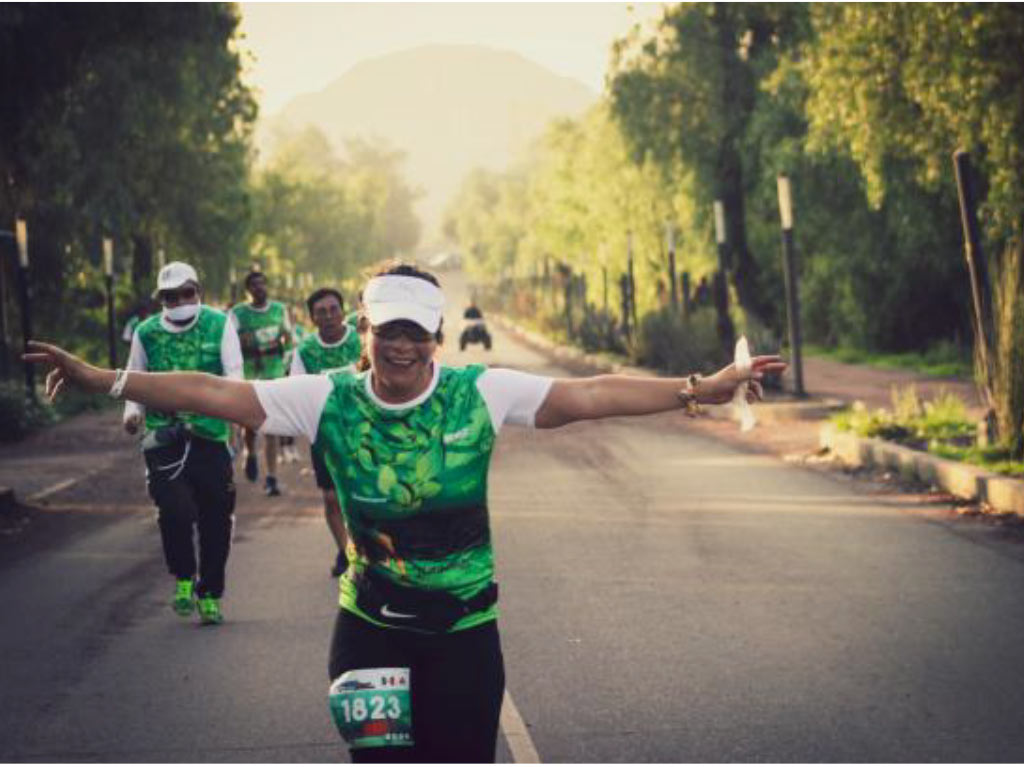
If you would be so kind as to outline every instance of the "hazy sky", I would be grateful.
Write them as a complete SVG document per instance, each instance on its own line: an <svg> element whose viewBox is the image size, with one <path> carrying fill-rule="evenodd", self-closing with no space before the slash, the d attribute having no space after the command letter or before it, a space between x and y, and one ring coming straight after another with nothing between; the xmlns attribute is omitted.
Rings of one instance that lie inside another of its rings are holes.
<svg viewBox="0 0 1024 767"><path fill-rule="evenodd" d="M322 89L360 60L430 43L478 44L515 51L557 73L576 78L600 93L612 41L627 32L633 23L660 16L660 3L376 3L242 3L244 43L254 57L247 80L261 92L262 114L272 115L296 95Z"/></svg>

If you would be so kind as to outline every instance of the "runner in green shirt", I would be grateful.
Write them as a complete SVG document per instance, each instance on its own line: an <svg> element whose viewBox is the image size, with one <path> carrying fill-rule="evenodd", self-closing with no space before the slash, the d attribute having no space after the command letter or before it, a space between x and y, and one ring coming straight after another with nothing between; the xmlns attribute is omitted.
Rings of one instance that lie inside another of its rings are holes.
<svg viewBox="0 0 1024 767"><path fill-rule="evenodd" d="M291 324L284 303L268 300L266 276L261 272L252 271L245 278L244 285L251 298L251 302L238 304L231 309L230 315L238 331L244 358L244 371L246 380L273 380L287 375L285 359L292 342ZM265 494L277 497L281 493L276 478L278 451L278 437L269 435L264 435L266 467ZM245 429L245 475L252 483L258 478L258 465L256 449L256 432Z"/></svg>
<svg viewBox="0 0 1024 767"><path fill-rule="evenodd" d="M125 405L124 428L133 435L144 425L145 434L142 444L149 493L158 508L158 523L168 570L177 580L172 606L179 615L188 616L198 609L201 623L216 624L222 620L219 603L225 587L225 571L230 547L235 499L231 459L227 446L229 426L226 421L181 408L146 408L131 400ZM161 269L156 289L163 311L142 321L132 337L128 369L136 371L201 371L214 375L242 379L242 357L237 333L223 312L200 304L200 287L196 271L188 264L173 261Z"/></svg>
<svg viewBox="0 0 1024 767"><path fill-rule="evenodd" d="M343 577L329 663L331 711L355 762L485 762L494 760L505 672L496 621L497 591L487 509L487 472L496 437L505 423L551 429L580 420L656 413L703 403L727 403L741 386L750 401L761 397L760 379L787 366L778 356L755 356L746 372L731 364L709 377L665 378L610 375L576 379L556 379L482 366L449 368L434 360L441 335L443 296L434 276L400 263L371 278L365 290L364 354L357 373L345 371L273 381L237 382L193 374L151 376L98 369L54 346L33 343L25 360L54 366L46 381L49 396L70 382L88 391L108 391L166 409L199 410L267 433L304 435L320 447L342 506L356 556Z"/></svg>
<svg viewBox="0 0 1024 767"><path fill-rule="evenodd" d="M298 346L292 361L290 375L318 374L347 367L354 367L361 355L362 345L356 329L343 321L344 305L341 293L333 288L325 287L314 291L306 301L309 314L317 329L314 333L309 334ZM338 578L347 568L346 544L347 540L344 522L334 486L320 451L314 443L311 448L311 456L317 485L322 490L326 522L338 547L335 561L331 569L331 575Z"/></svg>

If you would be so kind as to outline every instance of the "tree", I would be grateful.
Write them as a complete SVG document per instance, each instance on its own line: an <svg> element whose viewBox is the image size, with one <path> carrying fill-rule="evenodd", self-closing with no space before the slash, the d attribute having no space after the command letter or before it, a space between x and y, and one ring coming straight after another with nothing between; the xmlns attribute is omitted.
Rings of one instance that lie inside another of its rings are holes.
<svg viewBox="0 0 1024 767"><path fill-rule="evenodd" d="M993 395L1000 437L1019 455L1024 454L1024 304L1019 287L1024 283L1024 141L1024 75L1020 67L1020 52L1024 47L1024 15L1013 5L953 3L943 4L818 5L811 11L817 38L804 47L798 67L811 89L807 106L812 139L818 146L839 147L850 153L866 179L870 198L877 204L892 195L890 167L906 166L921 188L952 190L950 156L957 147L972 151L988 188L981 215L987 250L1000 256L994 263L996 351L992 368L978 373Z"/></svg>
<svg viewBox="0 0 1024 767"><path fill-rule="evenodd" d="M772 294L765 289L762 268L748 246L747 203L753 175L744 158L744 138L755 107L760 80L773 69L782 46L788 44L804 10L799 7L764 4L684 3L666 10L654 36L646 40L628 39L618 42L609 92L614 115L620 122L638 160L650 155L665 168L678 161L693 171L696 182L693 191L702 208L710 212L712 200L720 199L724 207L732 274L740 304L761 321L773 321Z"/></svg>

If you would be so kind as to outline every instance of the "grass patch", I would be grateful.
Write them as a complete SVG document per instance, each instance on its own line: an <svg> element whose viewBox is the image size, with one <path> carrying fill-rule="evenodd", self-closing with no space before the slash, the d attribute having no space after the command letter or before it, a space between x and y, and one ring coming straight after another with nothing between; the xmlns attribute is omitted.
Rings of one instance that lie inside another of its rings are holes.
<svg viewBox="0 0 1024 767"><path fill-rule="evenodd" d="M835 361L852 364L861 364L884 369L908 370L930 376L973 380L973 365L969 353L948 342L943 342L934 345L924 352L886 353L875 352L847 347L825 347L814 345L805 345L804 349L807 354Z"/></svg>
<svg viewBox="0 0 1024 767"><path fill-rule="evenodd" d="M1010 450L1002 446L981 447L976 444L976 424L968 418L965 403L946 391L930 402L921 402L914 387L910 386L900 390L894 388L892 409L869 410L861 405L836 414L830 420L839 430L852 433L862 437L881 439L931 453L940 457L969 463L995 473L1018 477L1024 476L1024 461L1014 459Z"/></svg>

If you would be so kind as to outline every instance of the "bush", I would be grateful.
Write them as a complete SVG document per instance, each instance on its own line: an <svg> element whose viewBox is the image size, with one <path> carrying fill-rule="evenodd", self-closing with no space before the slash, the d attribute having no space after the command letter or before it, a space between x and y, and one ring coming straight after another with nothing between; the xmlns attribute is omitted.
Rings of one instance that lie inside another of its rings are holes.
<svg viewBox="0 0 1024 767"><path fill-rule="evenodd" d="M711 373L731 361L733 349L726 350L721 347L717 333L715 311L709 308L696 311L687 319L667 308L645 315L641 320L635 341L634 358L637 363L658 369L675 375L697 372Z"/></svg>
<svg viewBox="0 0 1024 767"><path fill-rule="evenodd" d="M13 442L22 439L35 429L53 423L56 419L56 414L49 405L34 403L26 399L24 386L4 381L0 386L0 441Z"/></svg>
<svg viewBox="0 0 1024 767"><path fill-rule="evenodd" d="M586 351L591 352L606 351L621 354L626 354L626 346L616 317L609 312L591 307L584 315L577 331L577 337L579 342Z"/></svg>

